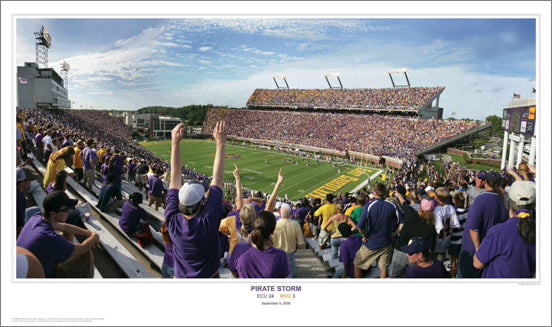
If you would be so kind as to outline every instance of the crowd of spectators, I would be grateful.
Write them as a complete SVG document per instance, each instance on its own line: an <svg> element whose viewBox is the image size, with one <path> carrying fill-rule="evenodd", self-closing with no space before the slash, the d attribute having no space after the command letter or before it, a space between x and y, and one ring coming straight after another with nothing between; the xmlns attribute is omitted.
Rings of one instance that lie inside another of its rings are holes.
<svg viewBox="0 0 552 327"><path fill-rule="evenodd" d="M148 166L159 165L166 170L169 166L167 162L158 157L154 153L138 144L131 136L131 128L108 114L97 110L73 110L69 111L59 110L46 111L37 109L17 108L18 115L25 117L23 128L28 129L27 146L36 144L37 147L44 149L43 136L51 135L52 143L59 143L55 150L60 149L66 145L74 146L78 140L93 140L97 152L112 153L116 148L125 159L125 165L127 160L132 160L134 164L144 159ZM194 168L183 167L182 173L192 179L206 180L207 176L198 172ZM47 156L42 156L42 163L47 164ZM102 157L98 159L103 163ZM39 156L44 152L39 151Z"/></svg>
<svg viewBox="0 0 552 327"><path fill-rule="evenodd" d="M401 159L409 157L418 151L431 146L479 126L482 122L476 121L409 118L392 115L339 113L315 112L298 112L215 108L208 111L204 124L204 133L208 133L213 128L216 121L223 120L227 121L229 126L229 135L238 137L254 139L264 141L274 141L291 145L303 145L341 151L352 151L380 156L384 155Z"/></svg>
<svg viewBox="0 0 552 327"><path fill-rule="evenodd" d="M73 154L64 149L76 147L80 140L87 140L88 151L96 151L106 170L104 185L114 181L130 171L136 171L136 180L149 173L169 181L165 215L167 232L174 247L174 275L178 277L218 277L218 254L229 265L233 258L222 255L232 235L220 235L210 226L207 231L193 230L198 239L184 238L180 225L184 218L214 221L216 226L226 217L232 217L235 226L228 233L236 232L243 225L251 227L243 230L245 244L241 258L234 258L237 277L284 277L293 275L294 254L302 245L300 238L295 243L274 241L291 233L279 225L287 224L296 237L300 230L305 238L310 234L319 239L321 248L333 246L332 255L348 266L347 270L335 275L342 277L362 277L377 260L381 278L388 277L387 269L396 255L407 257L399 265L407 269L403 277L476 277L529 278L535 276L535 212L534 167L520 166L520 170L497 172L474 171L456 163L446 162L441 174L431 162L415 157L413 152L477 126L479 122L427 120L391 116L220 109L209 110L204 126L204 131L212 131L217 144L209 198L204 198L205 184L181 181L177 178L162 175L169 165L131 139L128 127L108 115L98 112L47 111L18 108L19 125L18 154L22 163L31 150L45 155L45 149L39 147L38 135L48 135L55 147L42 161L54 163L66 152L65 165L71 167ZM365 188L353 194L328 194L322 207L319 199L302 198L299 202L277 199L278 190L284 179L281 170L271 197L261 194L242 195L238 178L235 184L221 179L224 168L224 145L228 134L261 140L275 140L285 143L390 155L403 159L402 167L391 173L388 185L377 183L372 190ZM58 260L79 259L68 267L69 276L90 276L94 258L88 257L90 248L98 244L98 235L56 221L66 221L76 202L58 192L46 201L44 214L32 216L29 227L19 224L24 211L18 210L18 226L23 236L17 245L30 249L35 237L29 230L40 223L46 234L57 229L89 238L81 247L56 239L64 246ZM181 167L179 143L183 133L181 124L173 130L171 165L186 174L186 179L207 180L206 176L189 167ZM443 210L451 211L467 210L466 218L451 225ZM199 253L210 252L204 269L194 269L197 257L187 255L190 251ZM442 262L456 254L458 259L458 274L445 271ZM18 192L24 192L29 186L28 179L32 174L18 171ZM257 216L246 221L238 213L246 204L251 203ZM493 252L497 245L514 249L516 256L503 258ZM456 230L455 244L461 244L454 255L448 250L453 226ZM65 276L47 264L44 270L46 277ZM456 201L458 192L472 197L464 203ZM139 166L129 167L135 162L152 169L145 175ZM46 258L39 250L32 248L43 265ZM51 187L63 186L62 182L55 180ZM147 192L156 202L160 195ZM237 199L234 203L227 197L231 193ZM283 262L275 265L274 257ZM267 271L256 271L261 265ZM127 168L113 168L123 165Z"/></svg>
<svg viewBox="0 0 552 327"><path fill-rule="evenodd" d="M391 110L395 111L412 110L419 110L436 96L444 90L444 87L411 87L407 88L389 88L367 89L256 89L250 97L247 103L248 107L261 107L265 106L310 109L316 108L325 109L338 109Z"/></svg>

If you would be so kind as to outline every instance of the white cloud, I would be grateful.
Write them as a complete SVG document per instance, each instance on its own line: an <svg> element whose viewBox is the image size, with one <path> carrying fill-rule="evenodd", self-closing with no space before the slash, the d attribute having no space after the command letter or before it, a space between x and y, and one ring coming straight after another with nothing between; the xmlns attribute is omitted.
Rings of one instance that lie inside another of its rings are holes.
<svg viewBox="0 0 552 327"><path fill-rule="evenodd" d="M205 46L203 47L198 48L199 51L207 51L212 49L212 47Z"/></svg>

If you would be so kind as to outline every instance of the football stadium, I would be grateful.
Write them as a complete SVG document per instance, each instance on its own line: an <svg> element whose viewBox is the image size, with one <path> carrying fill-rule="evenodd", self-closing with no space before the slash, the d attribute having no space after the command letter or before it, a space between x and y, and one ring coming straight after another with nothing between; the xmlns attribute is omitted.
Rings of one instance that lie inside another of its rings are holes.
<svg viewBox="0 0 552 327"><path fill-rule="evenodd" d="M163 115L71 108L67 83L69 64L62 65L60 73L47 65L47 49L53 44L45 26L36 35L36 61L17 67L17 227L17 250L23 261L17 268L17 278L288 278L534 278L536 273L535 242L535 128L536 99L521 99L518 94L503 111L501 158L476 158L462 149L493 127L491 122L468 119L443 119L442 95L448 91L446 85L411 86L407 69L388 71L393 87L365 88L344 88L340 77L327 88L289 88L286 78L274 88L255 88L244 100L245 108L210 106L199 126L190 126L167 111ZM515 257L496 259L499 246L514 250ZM397 85L392 74L403 74L408 84ZM471 163L488 164L491 169L474 169Z"/></svg>

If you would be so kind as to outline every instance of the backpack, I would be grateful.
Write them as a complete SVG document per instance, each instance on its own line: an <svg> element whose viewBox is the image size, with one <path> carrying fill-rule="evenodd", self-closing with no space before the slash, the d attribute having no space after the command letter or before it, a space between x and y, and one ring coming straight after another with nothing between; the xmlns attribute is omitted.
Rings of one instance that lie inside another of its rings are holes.
<svg viewBox="0 0 552 327"><path fill-rule="evenodd" d="M151 232L149 224L145 223L135 234L135 235L139 244L142 248L144 248L154 242L154 238Z"/></svg>

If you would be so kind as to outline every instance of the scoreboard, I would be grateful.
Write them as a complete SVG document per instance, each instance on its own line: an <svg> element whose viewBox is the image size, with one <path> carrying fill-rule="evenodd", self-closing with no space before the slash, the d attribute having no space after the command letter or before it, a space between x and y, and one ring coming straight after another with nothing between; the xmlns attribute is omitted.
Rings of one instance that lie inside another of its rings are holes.
<svg viewBox="0 0 552 327"><path fill-rule="evenodd" d="M535 104L530 106L517 107L511 108L507 108L503 109L503 113L502 126L504 130L511 132L532 136L534 135L535 127L536 108Z"/></svg>

